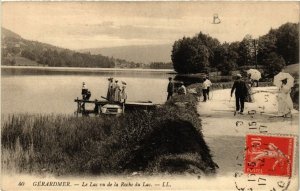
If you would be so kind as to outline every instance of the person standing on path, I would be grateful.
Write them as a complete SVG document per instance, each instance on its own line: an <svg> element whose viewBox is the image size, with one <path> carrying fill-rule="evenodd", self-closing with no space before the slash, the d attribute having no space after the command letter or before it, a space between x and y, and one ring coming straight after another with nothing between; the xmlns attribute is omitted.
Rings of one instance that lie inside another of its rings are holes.
<svg viewBox="0 0 300 191"><path fill-rule="evenodd" d="M209 88L212 84L208 79L206 76L203 80L202 88L202 92L203 96L204 97L203 102L206 102L207 98L208 98Z"/></svg>
<svg viewBox="0 0 300 191"><path fill-rule="evenodd" d="M234 114L235 116L237 111L238 112L243 115L244 107L244 102L248 92L247 89L246 84L242 78L241 74L237 74L237 79L235 80L231 90L231 98L233 93L235 90L236 104L236 110Z"/></svg>
<svg viewBox="0 0 300 191"><path fill-rule="evenodd" d="M169 81L167 89L168 94L167 99L168 100L171 98L174 92L174 85L172 79L172 77L169 77Z"/></svg>
<svg viewBox="0 0 300 191"><path fill-rule="evenodd" d="M250 103L254 101L252 100L254 100L252 95L253 95L252 91L253 81L251 78L251 74L250 74L245 81L247 89L247 94L245 98L245 102L250 102Z"/></svg>
<svg viewBox="0 0 300 191"><path fill-rule="evenodd" d="M209 99L209 95L210 87L212 84L208 77L207 77L204 79L203 86L206 87L206 94L208 101ZM206 102L206 99L205 100Z"/></svg>

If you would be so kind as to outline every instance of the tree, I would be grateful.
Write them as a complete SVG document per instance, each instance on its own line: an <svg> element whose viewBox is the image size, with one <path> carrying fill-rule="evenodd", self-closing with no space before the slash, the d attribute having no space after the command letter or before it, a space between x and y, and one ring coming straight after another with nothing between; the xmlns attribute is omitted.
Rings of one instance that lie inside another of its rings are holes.
<svg viewBox="0 0 300 191"><path fill-rule="evenodd" d="M157 62L151 62L149 67L152 69L172 69L173 67L172 68L172 63Z"/></svg>
<svg viewBox="0 0 300 191"><path fill-rule="evenodd" d="M209 56L209 62L212 63L214 58L214 50L220 46L220 42L215 38L213 38L208 35L204 34L201 32L195 37L194 38L198 43L199 44L205 45L208 50Z"/></svg>
<svg viewBox="0 0 300 191"><path fill-rule="evenodd" d="M292 23L287 23L277 28L279 29L272 29L265 35L259 38L258 43L259 41L258 60L259 63L273 52L274 52L278 55L282 56L282 57L287 65L292 64L298 63L299 61L299 22L298 24Z"/></svg>
<svg viewBox="0 0 300 191"><path fill-rule="evenodd" d="M258 63L262 63L265 58L269 56L269 54L273 52L277 52L277 48L276 43L277 40L275 30L271 29L268 34L267 34L263 36L258 39L258 52L257 57Z"/></svg>
<svg viewBox="0 0 300 191"><path fill-rule="evenodd" d="M254 65L255 61L255 49L254 40L251 35L247 34L244 38L240 43L239 46L238 54L239 54L238 64L239 66L250 65Z"/></svg>
<svg viewBox="0 0 300 191"><path fill-rule="evenodd" d="M195 73L202 72L210 67L210 63L213 59L213 50L219 45L219 41L209 36L202 33L200 33L192 38L187 38L185 37L174 42L172 53L171 57L175 71L179 73Z"/></svg>
<svg viewBox="0 0 300 191"><path fill-rule="evenodd" d="M265 72L268 77L272 77L281 71L284 66L285 66L285 61L282 56L281 56L274 52L272 52L266 56L262 61L262 63L265 67Z"/></svg>
<svg viewBox="0 0 300 191"><path fill-rule="evenodd" d="M8 46L10 47L7 47L8 52L13 53L11 54L15 55L19 54L21 50L20 49L19 47L12 46Z"/></svg>
<svg viewBox="0 0 300 191"><path fill-rule="evenodd" d="M287 65L298 63L299 63L299 23L295 24L296 23L286 23L278 28L276 32L277 42L276 40L277 52L278 54L282 55Z"/></svg>
<svg viewBox="0 0 300 191"><path fill-rule="evenodd" d="M24 50L21 52L21 56L22 56L31 60L35 60L35 55L31 52L33 51L28 50Z"/></svg>
<svg viewBox="0 0 300 191"><path fill-rule="evenodd" d="M203 68L209 66L209 52L207 48L203 45L198 43L195 39L188 38L184 38L175 42L173 46L172 53L171 57L175 71L179 73L194 73L201 72Z"/></svg>
<svg viewBox="0 0 300 191"><path fill-rule="evenodd" d="M236 69L237 65L236 63L238 58L238 54L235 50L235 46L236 44L231 45L227 43L222 44L222 45L215 49L214 54L214 60L213 62L215 67L225 75L229 75L232 70Z"/></svg>

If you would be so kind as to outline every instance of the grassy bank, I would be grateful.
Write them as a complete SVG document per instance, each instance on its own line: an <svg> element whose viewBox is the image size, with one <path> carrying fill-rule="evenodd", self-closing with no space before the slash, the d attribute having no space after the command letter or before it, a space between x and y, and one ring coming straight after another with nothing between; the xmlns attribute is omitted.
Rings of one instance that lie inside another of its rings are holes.
<svg viewBox="0 0 300 191"><path fill-rule="evenodd" d="M2 169L7 170L13 170L17 172L36 173L50 172L57 175L80 174L128 174L139 171L145 174L152 174L164 172L177 173L187 172L208 174L215 172L215 165L201 133L201 123L195 107L198 99L192 95L178 96L153 112L132 112L120 117L109 116L93 117L80 117L57 115L13 115L5 119L2 124Z"/></svg>

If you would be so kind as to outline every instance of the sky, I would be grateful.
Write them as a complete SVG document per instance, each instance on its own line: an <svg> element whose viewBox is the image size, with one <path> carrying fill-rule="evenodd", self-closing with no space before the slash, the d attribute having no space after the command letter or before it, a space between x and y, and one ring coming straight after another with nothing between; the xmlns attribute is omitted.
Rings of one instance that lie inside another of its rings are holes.
<svg viewBox="0 0 300 191"><path fill-rule="evenodd" d="M277 28L281 25L287 22L299 22L299 2L198 2L193 1L177 2L107 2L6 2L2 3L2 27L6 28L20 35L24 38L30 40L34 40L74 50L79 49L111 47L137 45L146 45L169 44L183 37L192 37L201 31L217 39L221 42L225 42L241 41L248 33L255 38L265 34L272 28ZM213 24L213 19L216 13L221 22L218 24Z"/></svg>

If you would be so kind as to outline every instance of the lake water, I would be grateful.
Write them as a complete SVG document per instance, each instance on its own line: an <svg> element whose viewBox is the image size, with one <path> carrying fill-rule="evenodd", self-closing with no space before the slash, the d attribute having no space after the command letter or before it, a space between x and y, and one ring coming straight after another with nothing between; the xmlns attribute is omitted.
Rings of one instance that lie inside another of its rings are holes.
<svg viewBox="0 0 300 191"><path fill-rule="evenodd" d="M155 103L164 103L167 96L166 90L169 76L175 77L171 70L153 70L119 69L63 68L49 68L27 67L7 67L1 66L1 109L2 114L21 113L50 113L73 114L76 109L76 105L74 101L77 97L81 98L81 90L82 82L86 82L88 89L92 92L91 100L97 99L100 100L102 96L106 97L108 82L107 77L113 77L119 80L119 85L121 81L127 82L127 87L128 101L151 101Z"/></svg>

